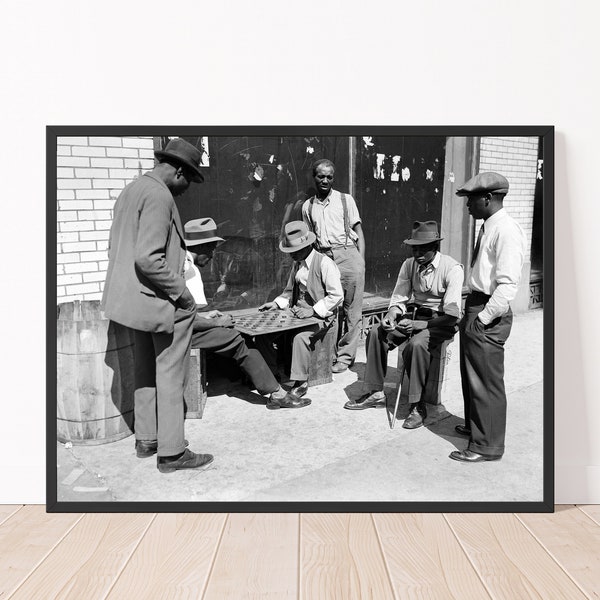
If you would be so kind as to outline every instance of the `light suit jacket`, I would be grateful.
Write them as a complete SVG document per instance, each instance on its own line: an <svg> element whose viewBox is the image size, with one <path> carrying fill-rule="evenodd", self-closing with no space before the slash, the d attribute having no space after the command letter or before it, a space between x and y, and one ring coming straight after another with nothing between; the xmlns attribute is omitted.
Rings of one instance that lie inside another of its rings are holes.
<svg viewBox="0 0 600 600"><path fill-rule="evenodd" d="M106 317L118 323L141 331L171 333L174 327L175 303L185 288L183 270L186 251L181 220L171 192L161 180L150 172L125 187L115 204L114 217L109 239L109 263L102 301L102 307Z"/></svg>

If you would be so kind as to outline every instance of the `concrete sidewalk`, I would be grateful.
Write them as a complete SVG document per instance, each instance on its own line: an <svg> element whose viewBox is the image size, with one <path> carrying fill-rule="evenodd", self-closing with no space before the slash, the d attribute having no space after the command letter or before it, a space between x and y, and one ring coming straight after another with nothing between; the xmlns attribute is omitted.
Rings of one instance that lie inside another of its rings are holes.
<svg viewBox="0 0 600 600"><path fill-rule="evenodd" d="M543 311L537 310L515 316L512 333L507 343L505 359L508 406L506 453L500 462L465 464L448 459L450 451L466 447L467 439L454 433L454 426L462 422L463 409L458 360L458 335L452 345L452 357L442 398L448 417L414 431L402 429L400 420L391 431L385 410L346 411L342 408L347 399L361 395L365 357L364 345L360 347L353 369L334 376L334 383L309 389L312 405L301 410L265 410L265 398L234 382L219 380L209 387L209 396L203 419L186 421L186 436L193 451L215 454L215 462L203 471L181 471L171 474L158 473L155 457L141 460L135 457L133 436L107 445L66 447L58 443L58 501L323 501L400 501L404 502L447 501L543 501ZM397 352L389 353L387 402L394 404Z"/></svg>

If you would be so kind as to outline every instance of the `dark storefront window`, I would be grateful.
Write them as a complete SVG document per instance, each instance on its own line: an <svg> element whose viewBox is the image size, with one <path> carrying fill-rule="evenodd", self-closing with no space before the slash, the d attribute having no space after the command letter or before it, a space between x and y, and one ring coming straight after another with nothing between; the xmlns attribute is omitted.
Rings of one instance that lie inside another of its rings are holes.
<svg viewBox="0 0 600 600"><path fill-rule="evenodd" d="M366 242L366 297L390 297L401 262L410 254L402 242L409 234L414 220L441 219L444 168L445 138L427 137L394 137L352 138L341 136L250 136L226 137L213 136L206 138L184 137L199 148L204 140L206 153L205 182L192 187L176 201L183 221L210 215L218 223L219 234L228 241L218 248L212 261L202 272L209 307L226 311L256 307L283 291L292 260L278 249L284 223L301 218L301 203L314 194L311 165L318 158L328 158L336 164L334 188L355 196L362 219ZM156 146L166 145L168 138L156 138Z"/></svg>
<svg viewBox="0 0 600 600"><path fill-rule="evenodd" d="M284 288L291 265L291 257L282 253L278 247L283 226L289 221L301 218L301 204L314 193L311 165L318 158L328 158L336 163L336 183L343 189L348 189L350 163L348 138L336 136L304 136L290 137L248 136L228 137L210 136L208 140L208 166L204 168L205 183L193 186L176 201L183 221L209 215L217 222L220 235L228 240L218 248L212 261L202 272L207 298L211 300L210 309L231 310L255 307L277 296ZM183 138L199 147L200 138ZM167 140L161 139L156 141L163 146Z"/></svg>
<svg viewBox="0 0 600 600"><path fill-rule="evenodd" d="M400 266L412 253L402 242L410 236L413 222L431 220L441 221L445 158L446 137L403 137L379 136L356 138L356 164L355 195L363 221L366 246L366 271L365 292L375 296L389 297L394 287Z"/></svg>

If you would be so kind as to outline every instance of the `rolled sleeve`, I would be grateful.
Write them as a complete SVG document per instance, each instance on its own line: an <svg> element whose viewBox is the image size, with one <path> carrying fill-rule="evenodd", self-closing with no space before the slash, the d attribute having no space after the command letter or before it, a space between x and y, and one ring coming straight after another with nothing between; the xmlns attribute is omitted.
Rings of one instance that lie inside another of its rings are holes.
<svg viewBox="0 0 600 600"><path fill-rule="evenodd" d="M389 308L396 307L400 308L403 315L406 311L406 304L410 299L412 292L411 271L410 273L409 264L411 259L406 259L402 265L389 303Z"/></svg>
<svg viewBox="0 0 600 600"><path fill-rule="evenodd" d="M361 223L360 215L355 201L352 196L347 194L346 197L347 202L348 218L349 226L352 228Z"/></svg>
<svg viewBox="0 0 600 600"><path fill-rule="evenodd" d="M290 302L290 298L283 295L280 295L274 299L274 301L280 309L284 309L288 307Z"/></svg>
<svg viewBox="0 0 600 600"><path fill-rule="evenodd" d="M447 276L446 291L444 295L443 312L447 315L460 319L462 312L461 308L462 304L462 290L464 279L464 271L462 265L457 264L449 271Z"/></svg>
<svg viewBox="0 0 600 600"><path fill-rule="evenodd" d="M341 282L341 278L338 266L331 260L327 257L323 257L321 265L321 272L326 293L325 297L315 303L313 307L314 312L321 318L325 318L331 316L335 308L340 305L343 300L343 290Z"/></svg>
<svg viewBox="0 0 600 600"><path fill-rule="evenodd" d="M493 281L495 287L485 307L478 315L481 322L487 325L496 318L503 315L508 311L510 303L516 297L521 276L521 272L524 258L524 240L520 228L514 227L508 230L500 232L496 244L496 255L497 259Z"/></svg>

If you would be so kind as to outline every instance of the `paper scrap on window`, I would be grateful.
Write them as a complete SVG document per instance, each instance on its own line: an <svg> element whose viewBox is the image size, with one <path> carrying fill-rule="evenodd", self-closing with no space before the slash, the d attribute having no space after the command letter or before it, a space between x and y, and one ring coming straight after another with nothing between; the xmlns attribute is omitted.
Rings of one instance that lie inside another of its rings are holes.
<svg viewBox="0 0 600 600"><path fill-rule="evenodd" d="M433 180L433 171L429 169L427 169L426 172L426 180L431 181Z"/></svg>
<svg viewBox="0 0 600 600"><path fill-rule="evenodd" d="M374 178L377 179L381 179L381 180L385 178L385 171L383 168L383 164L387 155L379 153L376 156L376 165L374 169Z"/></svg>
<svg viewBox="0 0 600 600"><path fill-rule="evenodd" d="M403 168L401 173L402 175L402 180L405 182L409 180L411 175L408 167L404 167L406 168Z"/></svg>
<svg viewBox="0 0 600 600"><path fill-rule="evenodd" d="M396 182L400 180L399 164L400 162L401 156L399 155L394 155L392 158L392 166L391 181Z"/></svg>
<svg viewBox="0 0 600 600"><path fill-rule="evenodd" d="M368 149L370 147L374 146L374 144L372 141L372 136L364 136L363 138L362 136L363 143L365 147L365 149Z"/></svg>

